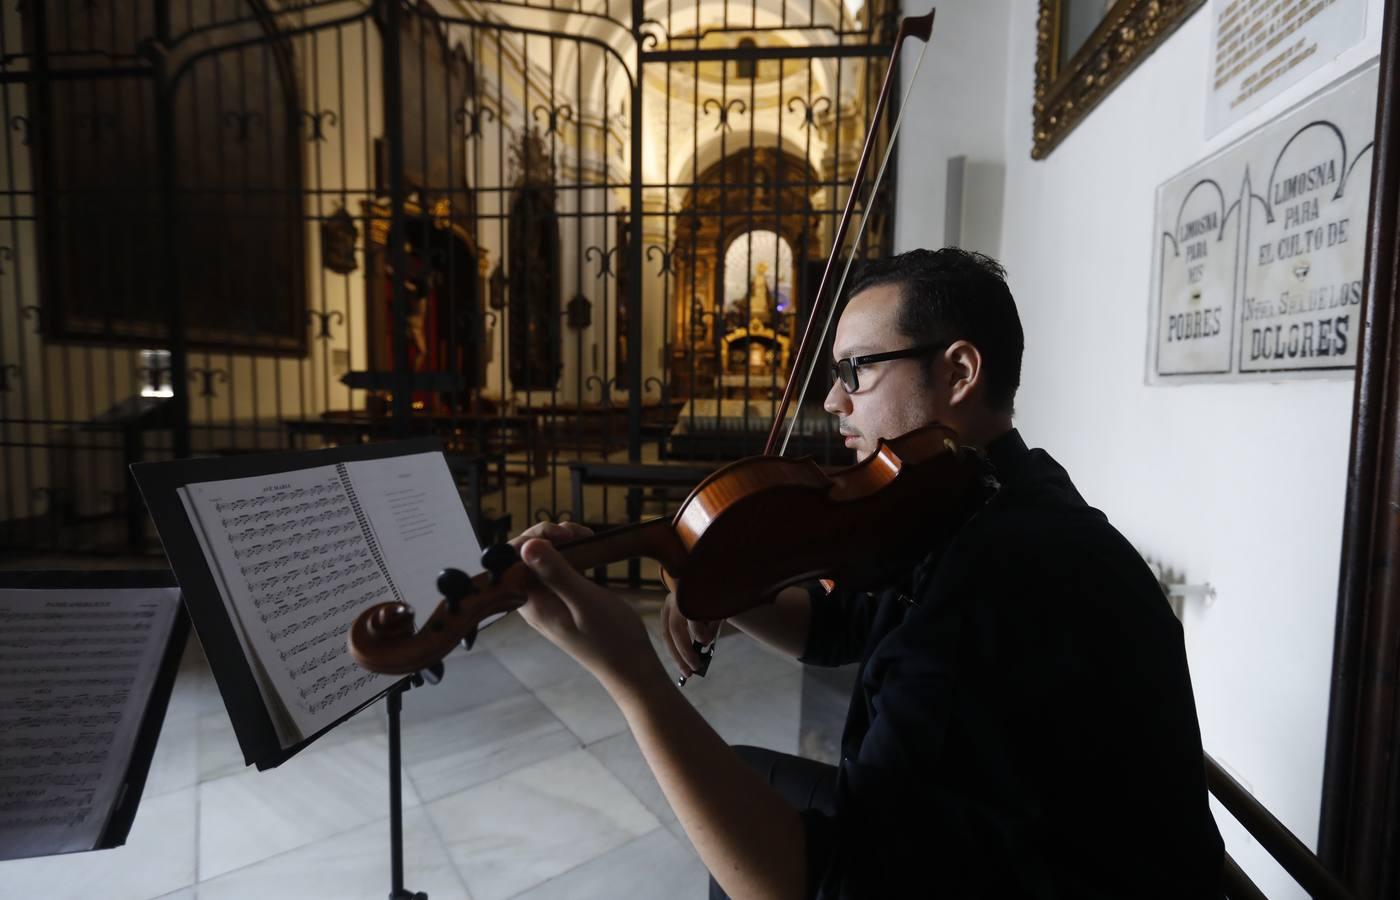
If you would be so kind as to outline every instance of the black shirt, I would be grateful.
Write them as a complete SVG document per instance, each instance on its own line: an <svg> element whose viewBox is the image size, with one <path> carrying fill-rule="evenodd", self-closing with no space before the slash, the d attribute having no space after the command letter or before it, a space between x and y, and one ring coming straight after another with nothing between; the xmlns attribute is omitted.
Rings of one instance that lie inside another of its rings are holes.
<svg viewBox="0 0 1400 900"><path fill-rule="evenodd" d="M1065 471L1042 450L1031 451L1014 429L987 448L1001 489L944 547L935 548L908 580L876 595L814 592L811 625L803 662L831 666L862 662L846 724L833 813L804 812L809 897L1170 898L1219 897L1223 845L1208 808L1202 749L1180 625L1139 553L1076 490Z"/></svg>

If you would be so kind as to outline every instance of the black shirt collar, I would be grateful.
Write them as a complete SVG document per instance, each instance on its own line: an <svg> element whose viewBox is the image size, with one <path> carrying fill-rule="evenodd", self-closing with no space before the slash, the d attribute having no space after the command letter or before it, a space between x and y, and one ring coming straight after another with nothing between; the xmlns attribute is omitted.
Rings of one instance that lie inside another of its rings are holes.
<svg viewBox="0 0 1400 900"><path fill-rule="evenodd" d="M1029 449L1017 430L1012 428L990 442L986 447L985 454L996 470L1003 478L1013 476L1030 453Z"/></svg>
<svg viewBox="0 0 1400 900"><path fill-rule="evenodd" d="M991 463L998 480L1003 484L1015 479L1017 473L1029 458L1031 452L1016 429L1012 428L991 441L985 449L984 454ZM925 579L936 570L948 545L947 542L931 551L913 571L910 579L903 587L910 591L909 596L920 596Z"/></svg>

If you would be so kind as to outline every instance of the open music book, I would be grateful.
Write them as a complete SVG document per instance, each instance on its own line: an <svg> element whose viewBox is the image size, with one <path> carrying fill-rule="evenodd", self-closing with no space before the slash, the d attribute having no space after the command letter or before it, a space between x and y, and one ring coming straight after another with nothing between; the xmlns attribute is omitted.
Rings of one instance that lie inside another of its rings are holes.
<svg viewBox="0 0 1400 900"><path fill-rule="evenodd" d="M272 474L189 484L177 489L283 748L298 743L356 709L389 686L392 680L360 669L347 652L347 634L356 615L371 604L396 600L427 610L439 600L436 581L440 569L454 567L475 575L482 571L479 546L442 453L429 452L339 463Z"/></svg>
<svg viewBox="0 0 1400 900"><path fill-rule="evenodd" d="M128 590L98 589L0 590L0 860L95 849L123 843L144 782L179 655L187 627L176 630L180 591L172 588ZM157 684L164 678L163 693L157 698Z"/></svg>

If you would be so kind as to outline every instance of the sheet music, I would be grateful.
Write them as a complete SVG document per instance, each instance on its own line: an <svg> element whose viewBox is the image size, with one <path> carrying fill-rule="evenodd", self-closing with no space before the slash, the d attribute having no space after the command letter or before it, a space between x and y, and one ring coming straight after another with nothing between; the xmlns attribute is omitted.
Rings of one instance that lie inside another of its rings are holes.
<svg viewBox="0 0 1400 900"><path fill-rule="evenodd" d="M345 465L402 599L424 615L432 610L440 598L435 582L441 569L453 567L475 576L485 570L480 562L481 549L442 454L434 452L352 462Z"/></svg>
<svg viewBox="0 0 1400 900"><path fill-rule="evenodd" d="M182 499L201 527L196 529L207 558L215 562L220 589L272 716L282 747L291 746L372 698L389 682L358 667L349 655L345 639L355 614L365 606L394 599L390 584L372 552L337 467L325 466L277 474L194 484L180 490Z"/></svg>
<svg viewBox="0 0 1400 900"><path fill-rule="evenodd" d="M450 566L481 572L479 547L441 452L339 464L268 475L187 485L180 493L211 566L284 748L298 742L366 703L389 684L389 679L361 670L347 651L347 634L356 615L370 605L400 598L421 609L431 609L438 599L435 583L439 569Z"/></svg>
<svg viewBox="0 0 1400 900"><path fill-rule="evenodd" d="M0 860L95 849L121 796L141 723L179 607L178 589L140 590L0 590Z"/></svg>

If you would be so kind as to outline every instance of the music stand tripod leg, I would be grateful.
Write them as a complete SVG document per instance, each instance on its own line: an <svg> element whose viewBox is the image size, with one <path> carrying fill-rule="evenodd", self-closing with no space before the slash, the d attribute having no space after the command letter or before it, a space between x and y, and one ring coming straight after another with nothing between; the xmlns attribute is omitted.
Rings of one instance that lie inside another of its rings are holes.
<svg viewBox="0 0 1400 900"><path fill-rule="evenodd" d="M402 789L401 754L401 731L400 724L403 694L411 687L438 683L444 674L443 664L439 662L418 673L391 689L386 696L388 722L391 889L388 900L428 900L427 892L412 892L405 889L403 882Z"/></svg>

